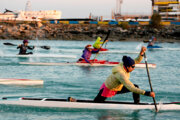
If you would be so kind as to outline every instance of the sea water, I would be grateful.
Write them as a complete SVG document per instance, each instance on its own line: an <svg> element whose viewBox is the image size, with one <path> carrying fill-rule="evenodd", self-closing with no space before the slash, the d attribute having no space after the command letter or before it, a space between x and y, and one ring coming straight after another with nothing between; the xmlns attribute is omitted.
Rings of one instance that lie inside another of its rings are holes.
<svg viewBox="0 0 180 120"><path fill-rule="evenodd" d="M106 79L111 72L112 67L93 67L71 66L42 66L22 65L18 63L21 62L76 62L81 55L84 48L87 44L93 44L93 41L82 41L48 40L42 40L38 41L30 41L29 45L42 46L46 45L51 46L51 50L47 50L37 47L33 50L34 54L72 55L76 55L78 58L40 58L36 57L31 58L5 57L0 57L0 78L10 78L25 79L44 80L44 85L40 86L27 86L5 85L0 85L0 97L16 98L23 97L46 98L67 98L70 96L77 99L94 99L98 92L98 90L101 85ZM5 105L0 105L0 120L34 120L32 119L40 120L106 120L140 120L138 119L147 120L151 119L162 120L169 119L173 120L180 119L179 111L161 111L157 114L152 110L100 110L78 109L48 108ZM156 102L173 102L180 101L180 43L158 43L158 45L163 47L163 49L147 50L146 54L148 63L154 63L158 66L154 69L150 68L149 70L153 88L156 94ZM113 42L109 41L106 46L110 51L119 51L119 53L108 53L98 54L96 58L100 60L105 60L121 62L124 55L130 56L134 59L138 54L135 53L140 51L141 46L147 46L147 44L142 42ZM131 74L130 80L135 84L138 84L140 88L145 90L150 91L147 73L145 68L136 68ZM14 46L2 45L6 42L10 42L17 45L23 42L19 40L0 40L0 56L7 55L15 55L20 51ZM126 101L130 102L133 101L131 92L110 98L107 100ZM141 96L141 102L153 102L152 98L145 96ZM91 58L95 58L93 54ZM121 52L126 50L126 53Z"/></svg>

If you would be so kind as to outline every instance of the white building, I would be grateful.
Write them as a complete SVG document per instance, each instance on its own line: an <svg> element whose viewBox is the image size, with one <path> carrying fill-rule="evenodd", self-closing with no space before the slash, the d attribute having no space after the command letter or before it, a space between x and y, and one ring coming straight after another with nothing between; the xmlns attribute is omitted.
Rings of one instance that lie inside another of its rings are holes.
<svg viewBox="0 0 180 120"><path fill-rule="evenodd" d="M43 11L24 11L14 12L10 12L0 13L0 20L13 20L28 21L39 21L45 19L45 20L52 19L60 19L61 17L61 11L51 10L47 10Z"/></svg>
<svg viewBox="0 0 180 120"><path fill-rule="evenodd" d="M11 12L8 12L4 13L0 13L0 20L14 20L16 17L17 16L13 13Z"/></svg>
<svg viewBox="0 0 180 120"><path fill-rule="evenodd" d="M30 19L28 20L33 19L40 19L40 20L44 19L48 20L46 19L60 19L61 17L61 12L60 11L52 10L48 10L44 11L20 11L18 15L18 19L26 20Z"/></svg>

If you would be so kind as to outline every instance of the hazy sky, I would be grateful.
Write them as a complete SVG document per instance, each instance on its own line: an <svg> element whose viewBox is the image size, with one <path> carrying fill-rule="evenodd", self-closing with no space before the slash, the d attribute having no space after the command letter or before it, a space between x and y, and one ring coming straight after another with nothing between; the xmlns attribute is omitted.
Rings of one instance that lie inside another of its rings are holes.
<svg viewBox="0 0 180 120"><path fill-rule="evenodd" d="M92 15L99 16L104 16L104 18L110 18L111 14L111 11L116 9L116 0L30 0L31 2L31 6L32 10L60 10L62 13L62 18L87 18L89 15L89 13L92 13ZM151 0L123 0L122 9L121 8L122 14L146 14L150 15L151 13ZM12 10L25 10L25 7L28 0L0 0L0 12L4 12L5 7L6 8Z"/></svg>

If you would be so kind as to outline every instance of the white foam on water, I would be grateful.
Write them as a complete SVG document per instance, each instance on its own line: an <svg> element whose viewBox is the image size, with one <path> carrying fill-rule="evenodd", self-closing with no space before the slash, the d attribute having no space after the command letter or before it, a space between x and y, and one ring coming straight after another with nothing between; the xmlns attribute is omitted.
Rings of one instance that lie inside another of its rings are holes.
<svg viewBox="0 0 180 120"><path fill-rule="evenodd" d="M60 49L59 52L64 52L77 53L82 53L83 50L77 49Z"/></svg>
<svg viewBox="0 0 180 120"><path fill-rule="evenodd" d="M142 42L139 44L138 45L136 48L136 50L142 49L140 48L143 46L143 42Z"/></svg>
<svg viewBox="0 0 180 120"><path fill-rule="evenodd" d="M157 50L170 51L180 51L180 48L150 48L148 49Z"/></svg>
<svg viewBox="0 0 180 120"><path fill-rule="evenodd" d="M176 51L180 51L180 48L160 48L163 50Z"/></svg>
<svg viewBox="0 0 180 120"><path fill-rule="evenodd" d="M3 56L4 54L4 53L1 49L0 51L0 56Z"/></svg>

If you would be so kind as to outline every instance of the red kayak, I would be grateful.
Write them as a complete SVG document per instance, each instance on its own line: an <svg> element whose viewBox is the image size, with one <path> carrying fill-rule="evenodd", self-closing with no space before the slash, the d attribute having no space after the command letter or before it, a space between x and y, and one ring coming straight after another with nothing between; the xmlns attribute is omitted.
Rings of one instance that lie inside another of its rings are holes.
<svg viewBox="0 0 180 120"><path fill-rule="evenodd" d="M95 59L93 60L89 60L91 63L96 64L102 64L103 66L103 64L116 65L120 63L118 62L111 62L104 60L99 60ZM84 60L76 62L77 63L85 63L89 64Z"/></svg>
<svg viewBox="0 0 180 120"><path fill-rule="evenodd" d="M105 48L101 48L100 51L107 51L109 50ZM93 47L93 51L99 50L94 48Z"/></svg>
<svg viewBox="0 0 180 120"><path fill-rule="evenodd" d="M121 62L112 62L104 60L100 60L94 59L96 60L88 60L93 64L90 66L115 66L119 64ZM85 61L85 60L80 61L76 62L76 65L82 65L86 66L91 65ZM137 67L140 68L145 68L146 66L146 64L144 63L139 63L134 65ZM156 68L156 64L148 63L148 67L152 68Z"/></svg>

